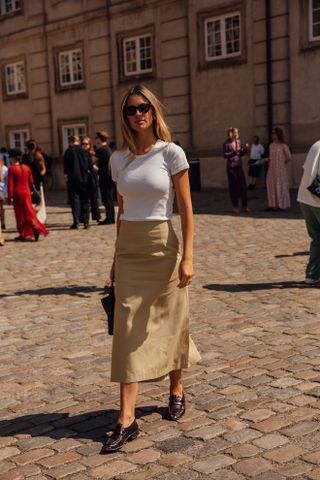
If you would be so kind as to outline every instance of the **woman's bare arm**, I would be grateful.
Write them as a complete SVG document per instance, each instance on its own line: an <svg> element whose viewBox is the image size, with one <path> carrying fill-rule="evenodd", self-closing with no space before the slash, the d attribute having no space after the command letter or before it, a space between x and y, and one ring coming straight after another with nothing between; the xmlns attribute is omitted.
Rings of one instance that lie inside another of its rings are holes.
<svg viewBox="0 0 320 480"><path fill-rule="evenodd" d="M120 227L121 221L120 217L123 212L123 198L119 193L117 189L117 197L118 209L116 221L116 235L118 238ZM106 283L110 284L114 281L115 271L115 256L114 256L110 271L110 280Z"/></svg>
<svg viewBox="0 0 320 480"><path fill-rule="evenodd" d="M179 270L179 277L180 281L178 287L183 288L189 284L194 276L193 263L193 248L194 226L194 222L192 205L188 172L189 171L185 170L180 172L172 177L174 185L181 221L181 225L183 241L183 252Z"/></svg>

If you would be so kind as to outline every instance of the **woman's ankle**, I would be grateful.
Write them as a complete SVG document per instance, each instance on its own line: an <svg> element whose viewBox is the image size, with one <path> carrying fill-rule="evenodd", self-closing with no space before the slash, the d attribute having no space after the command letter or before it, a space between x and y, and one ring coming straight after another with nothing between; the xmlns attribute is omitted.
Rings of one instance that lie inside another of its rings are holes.
<svg viewBox="0 0 320 480"><path fill-rule="evenodd" d="M133 415L127 416L129 415L120 415L117 422L118 423L124 426L124 428L126 428L130 426L133 422L135 420L135 416Z"/></svg>
<svg viewBox="0 0 320 480"><path fill-rule="evenodd" d="M170 395L176 395L182 397L183 393L183 388L182 384L181 384L174 386L170 386Z"/></svg>

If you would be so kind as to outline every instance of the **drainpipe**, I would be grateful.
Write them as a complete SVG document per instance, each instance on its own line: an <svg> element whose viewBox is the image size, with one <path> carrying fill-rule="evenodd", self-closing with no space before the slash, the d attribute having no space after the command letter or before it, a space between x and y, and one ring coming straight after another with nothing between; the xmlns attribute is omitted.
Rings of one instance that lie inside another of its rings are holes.
<svg viewBox="0 0 320 480"><path fill-rule="evenodd" d="M268 140L271 141L271 136L273 125L273 101L272 78L272 41L271 18L271 0L265 0L265 11L266 33L266 70L267 92L267 114L268 136Z"/></svg>
<svg viewBox="0 0 320 480"><path fill-rule="evenodd" d="M55 148L55 128L53 114L53 102L51 85L52 83L50 73L48 42L47 25L48 21L46 0L42 0L43 20L43 34L44 46L46 58L47 65L48 85L48 95L49 111L51 126L51 133L50 131L51 139L51 146L50 153L53 157L56 153Z"/></svg>
<svg viewBox="0 0 320 480"><path fill-rule="evenodd" d="M119 115L117 108L116 110L115 100L117 97L117 92L116 87L113 83L113 65L114 53L112 48L111 27L111 16L110 12L111 2L112 1L108 0L106 2L108 33L109 38L110 56L110 72L109 77L111 92L112 100L111 98L112 104L112 120L113 136L113 140L115 140L118 146L119 142L117 136L117 119Z"/></svg>

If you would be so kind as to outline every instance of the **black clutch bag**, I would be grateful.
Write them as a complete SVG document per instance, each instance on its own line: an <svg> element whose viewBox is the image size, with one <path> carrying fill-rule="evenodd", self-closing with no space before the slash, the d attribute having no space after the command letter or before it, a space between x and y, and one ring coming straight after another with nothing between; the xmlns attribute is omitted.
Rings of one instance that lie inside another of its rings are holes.
<svg viewBox="0 0 320 480"><path fill-rule="evenodd" d="M114 283L112 283L109 291L107 295L101 299L101 303L107 315L108 329L108 333L109 335L113 335L114 325L114 321L115 299L115 292Z"/></svg>
<svg viewBox="0 0 320 480"><path fill-rule="evenodd" d="M39 205L41 202L41 197L38 191L34 185L33 184L31 192L32 204Z"/></svg>

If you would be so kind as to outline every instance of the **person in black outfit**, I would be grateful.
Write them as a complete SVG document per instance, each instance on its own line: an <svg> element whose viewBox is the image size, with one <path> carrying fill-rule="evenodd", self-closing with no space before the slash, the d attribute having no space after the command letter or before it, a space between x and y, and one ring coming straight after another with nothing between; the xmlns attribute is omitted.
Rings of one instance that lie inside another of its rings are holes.
<svg viewBox="0 0 320 480"><path fill-rule="evenodd" d="M106 218L99 223L103 224L115 224L114 190L114 182L112 181L110 168L109 166L109 162L111 154L111 151L107 144L108 134L106 131L97 131L95 139L97 148L96 149L95 155L98 160L99 176L99 182L102 202L105 207L106 214Z"/></svg>
<svg viewBox="0 0 320 480"><path fill-rule="evenodd" d="M99 204L99 190L98 167L96 164L97 160L95 156L95 152L91 138L86 136L82 138L81 142L82 148L88 152L91 158L92 162L92 166L93 170L89 176L89 196L91 211L91 215L92 219L99 223L101 218Z"/></svg>
<svg viewBox="0 0 320 480"><path fill-rule="evenodd" d="M24 155L22 157L22 162L30 167L34 181L34 185L37 191L40 192L40 188L44 177L46 173L46 167L45 163L44 158L39 148L34 140L31 139L27 141Z"/></svg>
<svg viewBox="0 0 320 480"><path fill-rule="evenodd" d="M92 161L88 152L81 147L79 137L75 136L70 136L70 145L64 154L64 170L67 180L67 185L69 200L71 206L73 218L73 223L70 228L73 229L77 229L81 219L83 221L85 229L89 228L89 176L92 171Z"/></svg>

